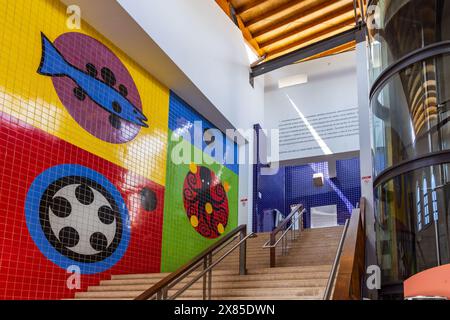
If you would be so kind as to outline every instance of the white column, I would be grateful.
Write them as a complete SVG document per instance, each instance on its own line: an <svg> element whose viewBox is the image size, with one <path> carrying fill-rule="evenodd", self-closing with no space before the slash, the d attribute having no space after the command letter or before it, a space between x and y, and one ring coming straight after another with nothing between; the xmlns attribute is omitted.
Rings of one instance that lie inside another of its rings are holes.
<svg viewBox="0 0 450 320"><path fill-rule="evenodd" d="M369 83L367 42L364 35L364 30L360 35L363 41L358 42L356 48L357 70L358 101L359 109L360 139L360 151L361 183L361 188L362 196L366 198L366 213L365 217L366 237L366 265L368 266L377 264L375 252L375 220L373 206L373 175L372 142L372 128L371 113L369 101ZM364 286L367 298L376 299L377 292L368 292L364 282Z"/></svg>
<svg viewBox="0 0 450 320"><path fill-rule="evenodd" d="M238 210L239 216L238 221L238 225L246 224L248 233L252 231L252 225L253 221L252 212L253 200L252 196L253 188L253 166L251 160L252 156L249 152L250 150L249 143L239 146L239 153L242 154L243 153L247 155L246 163L239 166L239 189ZM246 202L240 201L246 199L248 200Z"/></svg>

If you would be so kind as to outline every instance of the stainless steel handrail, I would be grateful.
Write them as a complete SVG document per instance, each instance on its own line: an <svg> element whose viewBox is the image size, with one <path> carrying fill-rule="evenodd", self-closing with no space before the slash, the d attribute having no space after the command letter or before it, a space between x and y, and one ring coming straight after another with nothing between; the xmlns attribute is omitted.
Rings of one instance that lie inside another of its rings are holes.
<svg viewBox="0 0 450 320"><path fill-rule="evenodd" d="M330 274L329 278L328 279L326 289L324 293L323 300L329 300L332 290L331 290L335 280L337 269L337 268L339 264L342 252L344 241L345 240L349 225L349 219L347 219L345 223L344 229L342 233L335 257Z"/></svg>
<svg viewBox="0 0 450 320"><path fill-rule="evenodd" d="M288 251L288 241L287 236L290 231L290 241L295 241L297 237L295 230L295 225L297 221L299 221L298 226L299 226L298 233L301 233L303 226L303 216L306 211L302 205L296 205L291 212L275 230L271 233L270 238L263 246L263 249L270 249L270 266L271 268L276 266L276 249L280 242L282 243L282 256L287 255ZM283 230L283 228L286 228L278 240L275 241L277 234Z"/></svg>
<svg viewBox="0 0 450 320"><path fill-rule="evenodd" d="M306 212L305 208L304 210L294 217L291 219L293 219L290 226L287 228L277 241L272 245L270 245L271 240L268 240L263 246L263 248L272 248L277 247L280 241L285 237L288 232L293 230L295 226L295 222L297 222L300 218ZM301 227L298 229L301 230Z"/></svg>
<svg viewBox="0 0 450 320"><path fill-rule="evenodd" d="M209 248L186 264L157 283L140 295L136 300L164 300L175 299L181 295L195 283L203 277L203 300L211 299L212 281L212 270L215 267L239 247L240 248L239 261L239 274L243 275L246 274L246 241L252 237L257 237L254 233L247 235L246 230L246 225L241 225ZM203 270L196 275L191 281L169 297L167 293L183 280L190 275L203 265ZM213 257L220 253L238 238L241 240L213 263Z"/></svg>
<svg viewBox="0 0 450 320"><path fill-rule="evenodd" d="M166 299L168 300L173 300L181 295L195 283L206 274L211 272L213 268L221 262L243 243L248 239L257 236L254 232L245 237L241 240L222 256L215 262L213 263L196 276L182 288L178 290L175 294ZM167 288L169 290L182 280L190 274L185 274ZM209 293L208 291L209 300L211 297L211 286L208 287Z"/></svg>

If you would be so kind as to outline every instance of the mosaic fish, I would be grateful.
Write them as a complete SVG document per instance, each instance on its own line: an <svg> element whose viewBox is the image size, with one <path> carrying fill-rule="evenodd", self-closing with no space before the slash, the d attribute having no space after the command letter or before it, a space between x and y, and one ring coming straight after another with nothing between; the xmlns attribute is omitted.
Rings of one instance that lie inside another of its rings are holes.
<svg viewBox="0 0 450 320"><path fill-rule="evenodd" d="M145 122L148 120L144 114L116 89L104 82L81 70L69 63L47 37L42 32L42 57L38 72L39 74L54 77L67 77L73 80L83 91L89 98L99 106L110 113L115 115L124 120L143 127L149 127Z"/></svg>

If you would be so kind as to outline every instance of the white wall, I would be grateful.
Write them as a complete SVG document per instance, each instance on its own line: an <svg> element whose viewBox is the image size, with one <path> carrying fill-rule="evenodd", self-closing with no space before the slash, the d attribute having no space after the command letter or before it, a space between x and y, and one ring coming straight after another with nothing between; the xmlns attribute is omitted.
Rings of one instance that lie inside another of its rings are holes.
<svg viewBox="0 0 450 320"><path fill-rule="evenodd" d="M358 133L359 127L357 115L358 111L356 59L355 51L297 64L288 66L267 74L265 78L265 127L271 129L278 129L280 121L291 119L301 119L300 112L303 117L308 118L315 115L321 114L320 119L334 112L336 117L343 114L343 110L351 110L354 119L352 127L356 132L353 136L328 139L319 133L321 142L308 130L309 138L312 142L298 144L286 147L280 146L280 161L302 158L311 158L326 155L359 151L359 138ZM307 83L285 88L278 89L278 80L300 74L305 74L309 77ZM300 135L293 135L295 140ZM294 150L292 153L281 153ZM331 126L334 118L330 118ZM304 124L303 120L299 121Z"/></svg>
<svg viewBox="0 0 450 320"><path fill-rule="evenodd" d="M253 201L252 197L253 175L253 164L252 166L249 161L245 164L241 164L239 167L239 186L238 221L238 225L247 224L247 231L250 233L252 230L252 215ZM244 152L248 154L250 146L249 143L244 145L240 146L239 151L240 153ZM249 155L249 159L250 161L253 155ZM244 202L240 200L247 199L248 201Z"/></svg>
<svg viewBox="0 0 450 320"><path fill-rule="evenodd" d="M366 266L377 265L375 237L375 218L374 214L373 173L372 148L373 143L372 132L372 118L369 100L369 80L368 53L367 42L363 41L358 43L356 48L358 69L358 97L360 113L360 162L361 178L365 177L361 182L361 194L366 200L365 222L366 238ZM377 299L377 294L376 290L368 291L365 296L372 299Z"/></svg>
<svg viewBox="0 0 450 320"><path fill-rule="evenodd" d="M237 128L251 128L254 123L263 122L263 82L260 78L255 84L255 89L249 84L249 60L241 32L215 2L211 0L166 0L162 1L118 0L121 5L136 21L143 29L200 90L223 115ZM207 116L208 110L201 110L203 114Z"/></svg>

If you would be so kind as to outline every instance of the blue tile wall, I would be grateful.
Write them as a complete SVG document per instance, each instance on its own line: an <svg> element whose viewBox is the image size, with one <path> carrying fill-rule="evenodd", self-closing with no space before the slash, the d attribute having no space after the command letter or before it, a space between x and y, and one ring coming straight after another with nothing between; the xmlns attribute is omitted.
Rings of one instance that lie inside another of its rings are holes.
<svg viewBox="0 0 450 320"><path fill-rule="evenodd" d="M257 176L257 190L263 195L262 199L254 198L256 201L254 216L254 229L260 229L255 226L257 216L263 214L264 210L276 208L285 214L289 214L289 208L291 204L300 203L304 205L307 212L305 219L305 227L310 228L310 211L311 207L331 205L337 205L338 217L338 223L343 225L350 216L353 209L357 207L360 200L361 194L360 164L358 158L343 160L337 161L336 166L337 175L334 179L329 177L328 168L328 163L317 163L300 166L281 168L279 174L274 176ZM312 178L314 173L324 173L325 183L323 187L318 187L314 186ZM266 229L270 229L269 225Z"/></svg>
<svg viewBox="0 0 450 320"><path fill-rule="evenodd" d="M286 209L286 196L285 192L286 182L286 172L285 168L280 168L279 172L275 175L271 176L260 176L257 191L262 196L258 200L257 205L258 209L256 218L257 223L256 232L271 232L275 226L274 223L274 218L272 213L266 213L266 211L277 209L278 210L285 215L288 213Z"/></svg>
<svg viewBox="0 0 450 320"><path fill-rule="evenodd" d="M258 191L258 187L260 176L260 171L259 148L259 134L261 127L258 123L254 125L255 137L255 152L257 157L257 161L253 166L253 195L252 193L253 198L252 219L253 223L252 230L254 232L258 232L258 198L259 200Z"/></svg>
<svg viewBox="0 0 450 320"><path fill-rule="evenodd" d="M169 118L169 130L174 131L182 127L189 133L192 140L191 143L201 150L205 150L206 144L201 138L201 145L199 141L194 141L194 122L198 121L202 122L202 127L204 131L210 129L217 129L214 125L194 110L184 101L179 97L175 93L171 92ZM225 166L237 174L239 170L238 157L238 146L236 143L232 143L230 139L226 138L229 142L224 150L224 154L231 152L230 148L234 148L234 160L232 164L225 164ZM223 136L225 142L225 136L222 132ZM222 159L227 159L224 155Z"/></svg>

